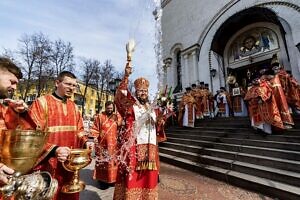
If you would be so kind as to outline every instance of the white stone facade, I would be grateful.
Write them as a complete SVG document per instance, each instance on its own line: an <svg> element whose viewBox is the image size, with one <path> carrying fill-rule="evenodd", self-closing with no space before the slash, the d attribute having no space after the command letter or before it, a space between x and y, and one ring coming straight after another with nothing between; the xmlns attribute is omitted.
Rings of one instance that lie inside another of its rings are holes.
<svg viewBox="0 0 300 200"><path fill-rule="evenodd" d="M166 70L165 79L165 84L174 88L178 85L178 77L180 77L183 89L198 81L203 81L210 84L210 88L214 93L221 86L226 86L227 67L233 68L257 63L265 59L270 59L272 54L277 53L279 56L280 63L284 65L286 69L291 70L294 77L299 81L300 79L300 54L297 46L300 42L300 0L294 0L222 0L166 0L162 2L163 11L162 20L162 30L163 36L162 40L163 56ZM252 56L248 56L233 64L229 62L230 45L245 32L259 28L265 28L271 30L278 44L274 49L258 54ZM253 7L267 9L276 16L279 23L277 24L271 20L268 21L268 15L265 16L267 21L260 20L242 27L227 38L226 44L220 53L215 52L212 46L216 38L216 34L221 30L231 17ZM178 55L180 55L181 70L181 74L178 75ZM211 77L211 69L216 69L216 73L215 77Z"/></svg>

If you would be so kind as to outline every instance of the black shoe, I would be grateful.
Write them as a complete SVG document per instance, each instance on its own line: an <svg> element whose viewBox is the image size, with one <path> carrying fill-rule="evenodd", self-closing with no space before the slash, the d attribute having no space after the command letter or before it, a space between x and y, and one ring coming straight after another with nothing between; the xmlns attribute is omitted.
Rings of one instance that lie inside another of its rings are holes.
<svg viewBox="0 0 300 200"><path fill-rule="evenodd" d="M109 188L109 184L101 181L99 181L99 189L104 190L105 190Z"/></svg>

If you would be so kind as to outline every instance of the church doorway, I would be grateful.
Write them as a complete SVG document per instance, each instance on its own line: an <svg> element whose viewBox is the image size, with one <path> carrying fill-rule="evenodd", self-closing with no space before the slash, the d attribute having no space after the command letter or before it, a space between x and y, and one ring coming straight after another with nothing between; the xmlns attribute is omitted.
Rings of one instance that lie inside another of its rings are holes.
<svg viewBox="0 0 300 200"><path fill-rule="evenodd" d="M237 68L233 69L231 68L227 68L228 71L227 72L228 75L226 81L230 88L234 86L235 83L238 83L241 87L246 89L249 85L251 82L251 77L253 77L253 75L258 74L260 69L270 66L271 60L272 59L267 59L262 61Z"/></svg>

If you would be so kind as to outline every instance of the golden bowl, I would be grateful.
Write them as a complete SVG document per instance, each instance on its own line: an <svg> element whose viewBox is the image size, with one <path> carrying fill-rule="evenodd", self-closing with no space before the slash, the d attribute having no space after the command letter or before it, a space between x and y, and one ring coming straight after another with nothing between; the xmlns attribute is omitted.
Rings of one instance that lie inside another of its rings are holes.
<svg viewBox="0 0 300 200"><path fill-rule="evenodd" d="M64 168L69 171L74 172L74 171L79 170L87 166L91 161L90 154L91 154L91 150L87 149L71 149L71 150L70 154L68 158L63 164Z"/></svg>
<svg viewBox="0 0 300 200"><path fill-rule="evenodd" d="M74 174L71 181L62 186L61 192L66 193L76 193L81 191L85 189L85 183L79 179L79 170L85 167L90 164L92 160L91 157L91 150L89 149L71 149L70 155L69 155L67 160L63 163L63 167L68 171L74 172Z"/></svg>
<svg viewBox="0 0 300 200"><path fill-rule="evenodd" d="M47 141L47 134L43 132L34 130L18 130L20 129L13 130L4 130L0 131L0 158L2 163L15 170L24 174L28 173L34 166L41 155L44 145Z"/></svg>

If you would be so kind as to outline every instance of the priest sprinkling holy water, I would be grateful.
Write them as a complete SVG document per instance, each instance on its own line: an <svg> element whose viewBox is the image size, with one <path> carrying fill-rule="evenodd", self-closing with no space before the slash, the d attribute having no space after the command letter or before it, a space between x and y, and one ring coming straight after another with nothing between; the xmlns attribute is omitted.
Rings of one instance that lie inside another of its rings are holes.
<svg viewBox="0 0 300 200"><path fill-rule="evenodd" d="M131 54L134 49L134 41L130 41L127 45L127 63L125 69L125 74L121 83L116 93L115 99L115 103L118 111L121 115L123 119L124 129L120 134L121 141L120 146L120 153L119 157L120 161L114 195L114 200L134 200L138 199L149 200L154 200L158 199L158 181L159 167L158 142L165 138L164 128L163 130L164 123L167 117L166 113L159 112L158 106L150 103L148 98L149 96L148 89L150 84L148 80L142 77L137 79L134 81L135 95L131 94L128 88L128 81L129 77L132 72L131 61Z"/></svg>

